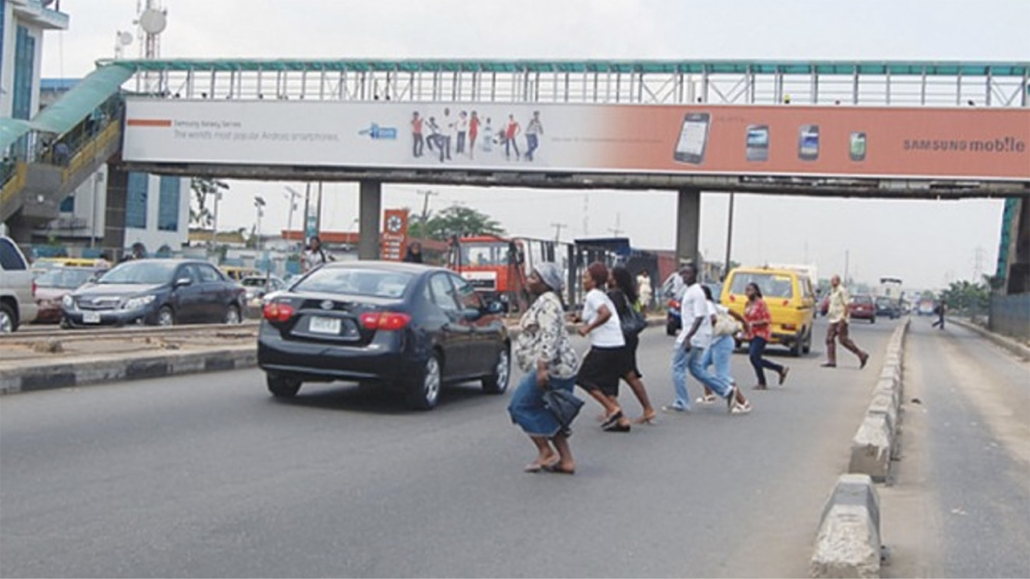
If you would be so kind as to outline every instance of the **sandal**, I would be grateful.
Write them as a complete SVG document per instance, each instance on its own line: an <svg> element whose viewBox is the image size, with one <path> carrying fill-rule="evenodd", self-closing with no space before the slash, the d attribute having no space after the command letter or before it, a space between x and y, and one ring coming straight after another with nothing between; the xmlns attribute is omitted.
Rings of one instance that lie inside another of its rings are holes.
<svg viewBox="0 0 1030 579"><path fill-rule="evenodd" d="M653 425L657 424L657 413L653 411L651 413L642 415L634 420L633 423L639 425L645 425L643 424Z"/></svg>
<svg viewBox="0 0 1030 579"><path fill-rule="evenodd" d="M749 401L744 404L734 404L730 414L747 414L752 411L752 407Z"/></svg>
<svg viewBox="0 0 1030 579"><path fill-rule="evenodd" d="M790 368L785 366L781 371L779 374L779 385L783 385L786 379L789 372Z"/></svg>
<svg viewBox="0 0 1030 579"><path fill-rule="evenodd" d="M544 471L551 473L560 474L575 475L575 468L566 468L561 466L560 460L552 464L544 467Z"/></svg>
<svg viewBox="0 0 1030 579"><path fill-rule="evenodd" d="M542 463L535 461L528 464L524 467L524 472L529 473L537 473L543 470L547 470L560 462L560 457L556 457L555 459L547 463Z"/></svg>
<svg viewBox="0 0 1030 579"><path fill-rule="evenodd" d="M713 394L707 394L703 396L697 398L695 401L697 404L706 405L715 403L717 401L717 397Z"/></svg>
<svg viewBox="0 0 1030 579"><path fill-rule="evenodd" d="M616 424L623 419L623 414L621 410L605 418L601 426L603 429L607 430L611 425Z"/></svg>

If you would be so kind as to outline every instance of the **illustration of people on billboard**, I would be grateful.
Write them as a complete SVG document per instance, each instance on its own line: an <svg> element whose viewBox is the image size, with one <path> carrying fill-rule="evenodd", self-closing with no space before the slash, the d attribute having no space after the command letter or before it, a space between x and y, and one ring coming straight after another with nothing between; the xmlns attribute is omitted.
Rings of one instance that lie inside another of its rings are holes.
<svg viewBox="0 0 1030 579"><path fill-rule="evenodd" d="M456 124L456 132L457 136L455 154L464 154L468 128L468 120L466 111L460 111Z"/></svg>
<svg viewBox="0 0 1030 579"><path fill-rule="evenodd" d="M494 142L494 130L492 126L492 121L490 117L487 116L483 130L483 135L482 148L485 153L489 153L492 152L492 146Z"/></svg>
<svg viewBox="0 0 1030 579"><path fill-rule="evenodd" d="M509 161L511 157L511 149L514 148L517 161L522 157L518 148L516 138L521 132L521 126L515 119L514 114L509 114L509 120L504 132L505 156Z"/></svg>
<svg viewBox="0 0 1030 579"><path fill-rule="evenodd" d="M450 116L450 108L445 108L444 111L443 117L440 122L440 127L443 138L443 150L447 160L451 160L451 148L456 128L456 123L454 117Z"/></svg>
<svg viewBox="0 0 1030 579"><path fill-rule="evenodd" d="M474 159L474 154L480 123L477 113L478 112L473 110L468 123L469 155L470 159Z"/></svg>
<svg viewBox="0 0 1030 579"><path fill-rule="evenodd" d="M423 119L417 111L412 114L413 116L411 121L413 144L412 154L416 158L423 156L425 141L423 137Z"/></svg>
<svg viewBox="0 0 1030 579"><path fill-rule="evenodd" d="M445 158L445 137L441 132L439 125L436 121L435 117L431 116L425 126L429 131L429 135L426 139L427 144L430 151L436 150L439 155L440 162L444 162Z"/></svg>
<svg viewBox="0 0 1030 579"><path fill-rule="evenodd" d="M525 156L527 161L532 162L534 159L533 155L539 144L539 136L543 134L544 130L540 119L540 115L539 111L534 111L533 116L526 128L527 151Z"/></svg>

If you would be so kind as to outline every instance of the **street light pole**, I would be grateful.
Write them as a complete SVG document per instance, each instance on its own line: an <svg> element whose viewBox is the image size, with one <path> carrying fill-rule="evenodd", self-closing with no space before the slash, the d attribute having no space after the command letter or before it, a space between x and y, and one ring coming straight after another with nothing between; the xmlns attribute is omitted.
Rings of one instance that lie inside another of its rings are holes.
<svg viewBox="0 0 1030 579"><path fill-rule="evenodd" d="M292 220L294 211L296 208L296 199L303 196L301 194L290 187L284 187L288 193L287 197L289 201L288 225L287 236L289 236L292 232ZM302 234L302 239L305 237Z"/></svg>
<svg viewBox="0 0 1030 579"><path fill-rule="evenodd" d="M418 193L424 196L424 200L420 223L421 223L421 240L424 244L427 235L426 228L427 230L428 210L429 198L432 196L437 196L439 193L429 190L424 191L419 191Z"/></svg>
<svg viewBox="0 0 1030 579"><path fill-rule="evenodd" d="M730 192L728 212L727 237L726 245L725 264L723 275L723 279L725 279L729 272L731 265L731 256L734 214L734 210L735 196L734 192Z"/></svg>
<svg viewBox="0 0 1030 579"><path fill-rule="evenodd" d="M257 212L256 235L256 241L255 246L259 251L261 247L261 219L263 215L263 208L266 204L265 200L260 196L254 196L255 206Z"/></svg>

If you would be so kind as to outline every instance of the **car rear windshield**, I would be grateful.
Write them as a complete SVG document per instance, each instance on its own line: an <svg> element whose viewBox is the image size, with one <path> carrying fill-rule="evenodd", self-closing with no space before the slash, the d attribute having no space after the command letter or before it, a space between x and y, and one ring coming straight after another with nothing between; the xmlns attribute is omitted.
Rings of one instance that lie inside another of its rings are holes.
<svg viewBox="0 0 1030 579"><path fill-rule="evenodd" d="M91 269L83 268L56 268L48 270L36 279L36 283L38 287L50 288L73 289L77 288L85 283L94 275L95 271Z"/></svg>
<svg viewBox="0 0 1030 579"><path fill-rule="evenodd" d="M738 272L733 275L731 287L731 294L744 295L747 284L756 283L765 298L793 298L793 285L791 276L769 273L747 272Z"/></svg>
<svg viewBox="0 0 1030 579"><path fill-rule="evenodd" d="M851 300L852 303L861 304L872 304L872 298L868 296L854 296Z"/></svg>
<svg viewBox="0 0 1030 579"><path fill-rule="evenodd" d="M388 298L400 298L403 294L414 276L408 273L354 268L322 268L311 273L294 286L291 291L300 292L337 293Z"/></svg>
<svg viewBox="0 0 1030 579"><path fill-rule="evenodd" d="M246 287L262 287L266 285L266 283L270 283L270 280L266 280L265 278L259 278L254 277L250 278L245 278L239 283Z"/></svg>
<svg viewBox="0 0 1030 579"><path fill-rule="evenodd" d="M168 283L179 263L169 262L134 262L130 261L117 266L101 277L98 283L103 284L144 284L148 285Z"/></svg>

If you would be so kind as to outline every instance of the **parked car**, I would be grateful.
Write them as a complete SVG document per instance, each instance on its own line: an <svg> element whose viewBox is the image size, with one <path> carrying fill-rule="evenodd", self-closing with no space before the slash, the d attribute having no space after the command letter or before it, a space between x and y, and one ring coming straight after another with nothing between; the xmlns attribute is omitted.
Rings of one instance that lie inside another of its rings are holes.
<svg viewBox="0 0 1030 579"><path fill-rule="evenodd" d="M243 307L244 289L208 262L197 260L173 259L140 259L122 263L111 269L93 284L89 284L65 296L62 301L63 323L72 327L107 325L145 324L166 326L187 323L240 323Z"/></svg>
<svg viewBox="0 0 1030 579"><path fill-rule="evenodd" d="M90 267L67 267L61 266L49 269L36 277L36 301L38 308L36 323L59 323L62 318L62 301L64 296L87 283L95 280L107 270Z"/></svg>
<svg viewBox="0 0 1030 579"><path fill-rule="evenodd" d="M436 406L442 384L480 379L485 393L500 394L507 389L510 376L510 341L500 315L504 306L499 302L484 303L472 286L460 276L446 269L406 263L366 261L327 263L265 303L258 341L258 364L266 373L268 391L275 397L295 397L303 382L356 381L380 386L403 394L412 408L427 410Z"/></svg>
<svg viewBox="0 0 1030 579"><path fill-rule="evenodd" d="M761 290L771 315L771 343L788 347L794 356L808 354L811 349L815 310L815 294L809 277L793 269L739 267L730 271L723 285L721 303L743 317L747 299L744 288L750 283L756 283Z"/></svg>
<svg viewBox="0 0 1030 579"><path fill-rule="evenodd" d="M892 320L901 316L901 304L885 296L876 297L875 304L875 312L876 316L885 316Z"/></svg>
<svg viewBox="0 0 1030 579"><path fill-rule="evenodd" d="M250 308L260 308L263 304L263 298L267 294L285 289L286 285L282 279L275 275L270 274L268 275L256 275L243 278L239 283L245 290L245 304Z"/></svg>
<svg viewBox="0 0 1030 579"><path fill-rule="evenodd" d="M31 270L24 255L13 240L5 236L0 236L0 333L8 333L16 331L20 325L34 321L37 316L38 308L35 301L36 287Z"/></svg>
<svg viewBox="0 0 1030 579"><path fill-rule="evenodd" d="M876 307L872 296L865 294L859 294L851 297L849 308L849 315L851 319L863 319L868 320L874 324L876 320Z"/></svg>

